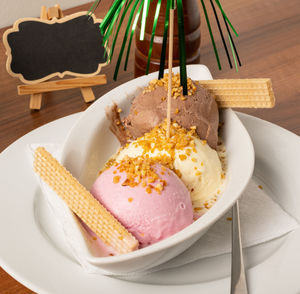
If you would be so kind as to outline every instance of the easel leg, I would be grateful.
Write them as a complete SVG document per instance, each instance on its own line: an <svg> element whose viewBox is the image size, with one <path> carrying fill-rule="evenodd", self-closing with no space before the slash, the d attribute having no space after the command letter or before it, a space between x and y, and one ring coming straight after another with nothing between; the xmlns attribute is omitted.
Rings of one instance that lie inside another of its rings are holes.
<svg viewBox="0 0 300 294"><path fill-rule="evenodd" d="M64 15L61 9L59 4L57 4L54 6L58 9L59 13L59 18L63 18L64 16Z"/></svg>
<svg viewBox="0 0 300 294"><path fill-rule="evenodd" d="M50 20L54 18L60 19L59 18L59 11L57 7L50 7L49 9L48 7L47 16L49 20Z"/></svg>
<svg viewBox="0 0 300 294"><path fill-rule="evenodd" d="M91 102L95 100L95 97L93 91L91 87L81 87L80 89L83 97L86 103Z"/></svg>
<svg viewBox="0 0 300 294"><path fill-rule="evenodd" d="M41 9L40 18L43 20L47 20L48 19L47 16L47 10L46 6L42 6Z"/></svg>
<svg viewBox="0 0 300 294"><path fill-rule="evenodd" d="M31 94L30 99L30 106L29 104L30 109L39 109L41 108L42 94L43 93L39 93L35 94Z"/></svg>

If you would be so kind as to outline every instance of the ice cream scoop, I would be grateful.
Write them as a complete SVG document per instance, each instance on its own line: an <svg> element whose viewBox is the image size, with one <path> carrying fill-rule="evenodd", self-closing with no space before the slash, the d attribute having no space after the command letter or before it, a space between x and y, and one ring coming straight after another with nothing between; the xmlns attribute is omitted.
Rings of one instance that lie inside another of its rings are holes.
<svg viewBox="0 0 300 294"><path fill-rule="evenodd" d="M166 122L156 127L150 132L141 137L122 148L115 159L119 161L127 156L132 158L142 156L152 158L158 162L168 165L177 173L190 192L194 207L198 209L210 207L211 200L215 198L221 185L223 175L221 162L217 152L209 146L205 140L200 140L194 130L187 131L176 123L171 124L171 137L166 139Z"/></svg>
<svg viewBox="0 0 300 294"><path fill-rule="evenodd" d="M184 96L182 94L179 75L173 75L172 86L171 119L177 122L183 127L188 129L192 126L195 126L196 133L201 139L206 140L210 147L216 149L218 138L218 132L219 116L217 103L208 90L203 88L195 83L190 79L188 79L188 95ZM152 129L166 118L167 108L167 86L168 78L166 75L163 79L151 81L148 86L137 96L132 101L129 115L121 120L116 106L112 107L107 113L112 123L110 128L120 141L122 145L126 142L126 138L135 139L143 135Z"/></svg>
<svg viewBox="0 0 300 294"><path fill-rule="evenodd" d="M152 173L148 177L145 172L151 166L146 163L141 161L141 165L137 168L131 169L130 164L124 169L124 161L120 164L115 164L103 171L92 186L91 191L95 198L99 200L137 239L142 247L155 243L168 237L181 230L193 222L193 210L189 191L175 173L159 164L152 166Z"/></svg>

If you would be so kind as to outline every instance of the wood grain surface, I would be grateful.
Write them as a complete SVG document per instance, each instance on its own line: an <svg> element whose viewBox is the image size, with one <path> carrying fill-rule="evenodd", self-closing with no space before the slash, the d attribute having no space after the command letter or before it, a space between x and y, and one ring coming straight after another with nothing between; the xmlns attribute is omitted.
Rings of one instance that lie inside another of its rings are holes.
<svg viewBox="0 0 300 294"><path fill-rule="evenodd" d="M228 15L240 34L239 38L235 40L243 64L238 73L229 68L216 25L212 24L220 54L222 63L222 71L218 70L203 13L201 10L201 62L209 68L214 78L271 78L276 99L276 106L272 109L237 109L240 111L248 113L279 125L295 133L300 136L300 37L300 8L298 0L283 1L279 0L254 0L250 1L242 0L223 0L222 3ZM54 120L86 109L91 104L86 104L82 98L80 89L74 89L44 94L41 111L33 111L29 109L29 96L18 96L16 87L22 83L18 80L8 75L5 68L6 59L4 47L1 41L0 51L0 151L2 151L21 136L42 125ZM96 97L100 97L113 88L133 78L134 50L132 50L130 58L129 67L127 72L120 71L118 81L114 82L112 78L116 59L102 71L107 75L108 84L93 87ZM4 270L0 269L0 294L9 294L14 293L25 294L32 292L20 284L7 274ZM112 0L103 0L95 13L97 17L103 17ZM91 3L64 11L65 15L90 8ZM121 37L114 52L119 52ZM209 13L213 21L213 12L209 8ZM0 29L1 39L5 29Z"/></svg>

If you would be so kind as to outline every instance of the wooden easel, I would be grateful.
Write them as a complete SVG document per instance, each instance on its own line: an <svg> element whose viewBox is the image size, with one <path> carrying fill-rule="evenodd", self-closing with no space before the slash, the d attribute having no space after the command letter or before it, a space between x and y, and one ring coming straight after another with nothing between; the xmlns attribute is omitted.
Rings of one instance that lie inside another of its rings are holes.
<svg viewBox="0 0 300 294"><path fill-rule="evenodd" d="M82 78L64 79L53 81L45 82L29 85L18 85L18 95L26 95L30 94L30 109L39 110L41 107L43 93L76 88L80 88L83 98L86 103L91 102L95 100L95 96L91 87L97 85L106 84L107 82L105 73L97 76ZM40 18L44 20L50 20L54 18L58 19L63 17L63 13L59 5L57 4L53 7L47 8L44 6L42 6L41 11Z"/></svg>

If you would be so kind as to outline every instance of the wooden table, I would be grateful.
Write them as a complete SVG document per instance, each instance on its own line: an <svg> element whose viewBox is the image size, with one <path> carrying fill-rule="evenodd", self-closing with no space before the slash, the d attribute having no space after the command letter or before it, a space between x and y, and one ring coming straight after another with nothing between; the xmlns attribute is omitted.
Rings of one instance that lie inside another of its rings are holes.
<svg viewBox="0 0 300 294"><path fill-rule="evenodd" d="M243 65L237 73L229 68L215 24L213 24L217 41L217 45L220 49L223 71L218 70L203 13L201 31L202 35L201 48L201 63L207 65L215 78L244 78L267 77L272 79L276 100L276 106L272 109L249 110L243 109L239 110L275 123L295 133L300 135L300 97L299 93L300 83L300 12L298 0L283 1L279 0L254 0L250 1L242 0L236 0L222 1L225 10L237 29L240 35L236 42ZM84 102L78 89L56 92L47 95L43 100L42 109L38 111L29 111L29 97L17 95L17 86L21 81L9 76L5 69L6 58L3 44L1 43L0 52L0 151L2 151L21 136L42 125L54 120L86 109L89 105ZM113 88L133 78L133 51L132 49L130 66L127 72L120 72L118 82L113 82L112 77L116 59L104 70L108 78L108 85L94 87L95 96L99 97ZM0 268L0 294L16 293L23 294L32 292L17 282ZM103 0L96 12L97 17L103 17L111 1ZM88 9L91 5L89 4L64 11L67 14ZM1 38L5 29L1 29L0 34ZM211 21L214 17L210 8ZM116 50L121 46L118 42Z"/></svg>

